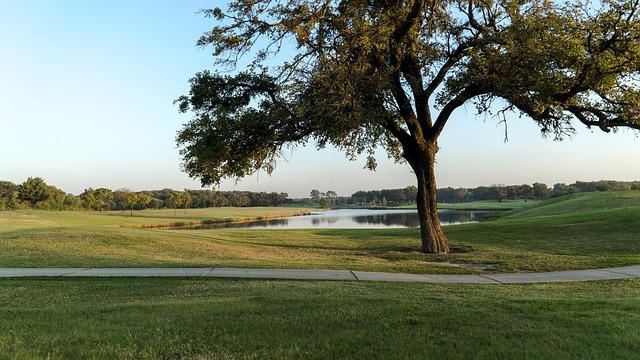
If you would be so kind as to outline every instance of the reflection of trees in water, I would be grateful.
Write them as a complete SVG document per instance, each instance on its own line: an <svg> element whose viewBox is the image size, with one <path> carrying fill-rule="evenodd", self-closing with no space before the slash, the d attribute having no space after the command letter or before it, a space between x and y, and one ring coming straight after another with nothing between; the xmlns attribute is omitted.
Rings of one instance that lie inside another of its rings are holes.
<svg viewBox="0 0 640 360"><path fill-rule="evenodd" d="M449 211L445 210L439 212L439 216L442 224L452 224L483 221L485 213L476 211Z"/></svg>
<svg viewBox="0 0 640 360"><path fill-rule="evenodd" d="M313 226L317 226L323 224L333 224L337 223L340 219L340 217L332 216L314 216L312 217L311 218L311 222Z"/></svg>
<svg viewBox="0 0 640 360"><path fill-rule="evenodd" d="M320 215L310 217L309 221L312 227L320 227L323 225L330 225L343 222L347 219L355 224L362 225L383 227L388 226L419 227L419 220L417 212L381 212L379 213L373 213L366 215L352 215L334 216ZM285 218L272 219L240 222L233 222L206 224L191 226L181 226L176 228L183 229L235 229L258 228L287 228L289 225L289 219ZM443 225L482 221L486 212L474 211L444 210L439 212L440 220Z"/></svg>
<svg viewBox="0 0 640 360"><path fill-rule="evenodd" d="M394 226L417 227L419 226L419 219L417 213L385 213L383 214L377 214L357 216L352 216L351 220L356 223L361 224L375 225Z"/></svg>
<svg viewBox="0 0 640 360"><path fill-rule="evenodd" d="M289 220L285 218L280 218L276 219L261 220L251 221L235 222L213 223L189 226L179 227L181 229L191 229L195 230L210 229L234 229L257 228L280 227L285 227L289 224Z"/></svg>
<svg viewBox="0 0 640 360"><path fill-rule="evenodd" d="M419 226L419 220L417 212L415 213L407 213L389 213L355 216L351 217L352 221L359 224L394 226L417 227ZM484 212L464 211L441 211L439 214L440 220L443 225L482 221L484 217Z"/></svg>

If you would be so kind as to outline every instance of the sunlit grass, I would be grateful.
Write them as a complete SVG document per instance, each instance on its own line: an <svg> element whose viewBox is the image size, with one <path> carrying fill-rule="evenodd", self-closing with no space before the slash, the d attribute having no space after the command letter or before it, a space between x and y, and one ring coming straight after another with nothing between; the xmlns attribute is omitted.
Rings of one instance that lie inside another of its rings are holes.
<svg viewBox="0 0 640 360"><path fill-rule="evenodd" d="M428 255L419 252L420 242L419 229L335 229L283 230L269 229L169 230L130 228L134 225L240 217L262 217L294 213L297 209L281 208L233 208L190 210L181 216L173 216L173 210L135 212L133 218L126 213L46 212L0 212L0 267L239 267L329 269L423 273L481 273L485 271L546 271L608 267L640 264L640 192L631 192L582 194L530 205L503 214L500 219L482 223L444 227L454 252L446 255ZM489 270L478 270L479 266L489 266Z"/></svg>
<svg viewBox="0 0 640 360"><path fill-rule="evenodd" d="M472 358L495 359L636 359L640 336L640 280L576 283L515 285L427 284L358 282L237 280L225 279L76 279L0 279L0 359L286 359L430 359L461 359Z"/></svg>
<svg viewBox="0 0 640 360"><path fill-rule="evenodd" d="M321 359L354 358L381 359L432 358L573 359L594 358L637 359L637 341L640 336L640 280L514 285L432 284L409 283L157 278L37 278L33 279L0 279L0 359L237 359ZM539 271L640 264L640 192L587 194L535 204L503 214L499 220L444 228L454 249L465 251L444 255L419 254L419 229L344 230L340 229L290 230L169 230L136 228L127 226L220 218L266 216L264 209L210 209L174 216L172 210L135 212L133 217L120 213L52 212L0 212L0 267L130 267L165 266L344 269L425 273L479 273L483 271L459 265L492 264L492 271ZM292 209L273 209L287 214Z"/></svg>

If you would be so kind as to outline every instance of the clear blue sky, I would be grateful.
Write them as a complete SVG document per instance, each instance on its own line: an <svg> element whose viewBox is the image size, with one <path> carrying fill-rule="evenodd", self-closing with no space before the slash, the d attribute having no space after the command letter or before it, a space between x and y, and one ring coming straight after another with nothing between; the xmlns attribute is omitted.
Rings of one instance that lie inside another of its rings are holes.
<svg viewBox="0 0 640 360"><path fill-rule="evenodd" d="M135 190L200 188L199 182L189 179L180 169L180 159L174 140L176 133L190 116L178 113L172 101L188 91L188 79L198 71L212 68L213 60L208 50L195 47L196 39L211 27L211 20L197 13L199 9L213 7L221 2L198 0L108 0L0 1L0 160L0 179L20 183L31 177L40 176L49 184L76 195L88 187L127 188ZM541 138L538 130L531 120L514 115L509 118L509 143L503 143L504 128L494 119L475 116L474 107L470 106L455 113L441 138L437 169L438 187L470 187L500 183L507 184L573 182L577 180L640 180L640 166L636 157L640 150L640 142L630 130L608 135L582 128L574 138L560 143ZM416 183L408 165L392 163L381 151L378 172L363 170L364 159L352 162L332 149L317 151L313 147L297 149L278 165L273 175L259 174L236 183L229 181L222 184L221 190L239 190L287 192L291 197L306 197L312 189L336 191L340 195L349 195L358 190L405 187Z"/></svg>

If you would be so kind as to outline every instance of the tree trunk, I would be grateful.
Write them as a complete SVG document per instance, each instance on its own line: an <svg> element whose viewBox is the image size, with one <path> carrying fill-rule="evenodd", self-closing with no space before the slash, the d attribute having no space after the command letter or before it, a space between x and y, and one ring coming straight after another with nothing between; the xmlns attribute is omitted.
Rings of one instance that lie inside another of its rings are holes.
<svg viewBox="0 0 640 360"><path fill-rule="evenodd" d="M415 173L417 178L418 189L416 201L419 217L422 245L422 250L427 253L448 253L449 249L446 237L442 230L438 214L437 203L437 189L434 170L435 166L435 155L438 149L436 144L433 144L432 149L429 153L413 153L411 158L407 158Z"/></svg>

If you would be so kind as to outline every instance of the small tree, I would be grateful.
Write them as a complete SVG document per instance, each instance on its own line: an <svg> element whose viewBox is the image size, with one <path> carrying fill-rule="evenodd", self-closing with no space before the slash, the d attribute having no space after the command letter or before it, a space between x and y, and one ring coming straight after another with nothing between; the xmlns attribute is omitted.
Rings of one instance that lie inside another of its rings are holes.
<svg viewBox="0 0 640 360"><path fill-rule="evenodd" d="M49 187L42 178L38 177L33 178L29 177L26 181L19 185L18 190L18 196L19 200L28 202L33 210L35 210L37 203L48 200L52 195Z"/></svg>
<svg viewBox="0 0 640 360"><path fill-rule="evenodd" d="M133 192L132 192L127 195L127 203L130 210L130 215L133 216L133 210L134 206L138 203L139 199L139 195Z"/></svg>
<svg viewBox="0 0 640 360"><path fill-rule="evenodd" d="M182 204L184 208L185 212L185 215L187 212L187 208L190 208L191 204L192 201L191 196L187 190L185 188L185 191L181 194L182 198Z"/></svg>
<svg viewBox="0 0 640 360"><path fill-rule="evenodd" d="M170 204L171 202L173 209L174 207L174 216L176 216L176 212L178 207L182 206L184 198L180 192L175 191L170 194Z"/></svg>

